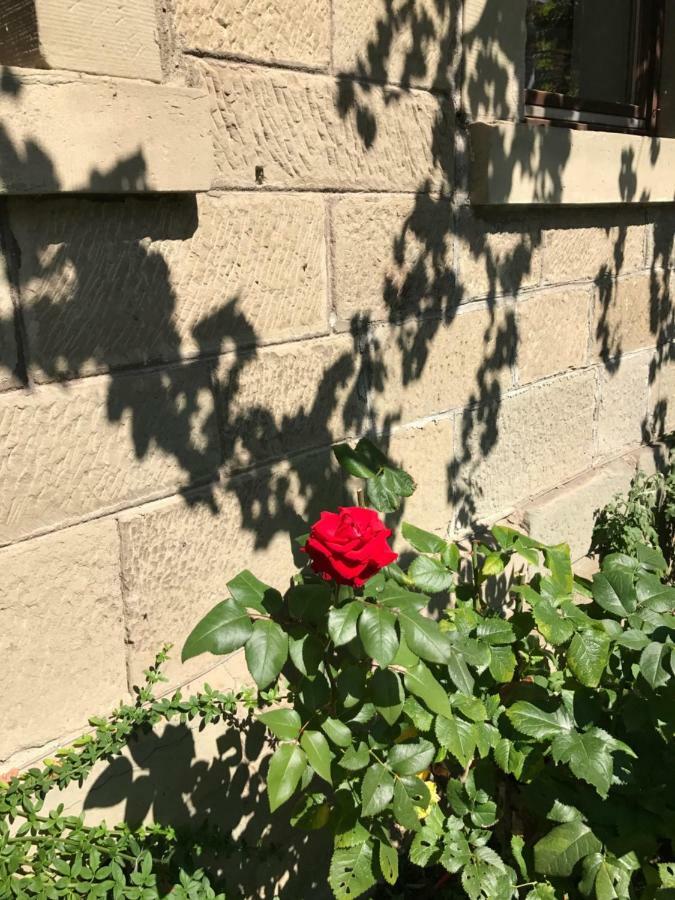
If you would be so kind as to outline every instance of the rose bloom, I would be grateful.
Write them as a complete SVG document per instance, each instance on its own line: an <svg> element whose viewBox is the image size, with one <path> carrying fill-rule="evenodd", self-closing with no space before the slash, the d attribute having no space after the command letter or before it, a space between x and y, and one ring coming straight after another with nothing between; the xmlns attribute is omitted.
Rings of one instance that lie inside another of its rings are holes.
<svg viewBox="0 0 675 900"><path fill-rule="evenodd" d="M374 510L360 507L340 507L337 513L325 511L321 513L320 520L314 524L303 550L310 556L312 570L327 580L354 587L360 587L374 575L397 558L397 554L393 552L387 542L392 532L384 524Z"/></svg>

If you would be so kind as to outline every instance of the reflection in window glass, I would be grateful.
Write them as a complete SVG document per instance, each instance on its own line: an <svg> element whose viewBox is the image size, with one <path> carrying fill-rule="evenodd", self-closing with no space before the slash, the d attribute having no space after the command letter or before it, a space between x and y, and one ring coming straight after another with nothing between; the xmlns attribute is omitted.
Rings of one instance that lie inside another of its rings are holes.
<svg viewBox="0 0 675 900"><path fill-rule="evenodd" d="M627 103L634 103L633 67L635 0L528 0L527 27L527 88L558 93L596 101Z"/></svg>

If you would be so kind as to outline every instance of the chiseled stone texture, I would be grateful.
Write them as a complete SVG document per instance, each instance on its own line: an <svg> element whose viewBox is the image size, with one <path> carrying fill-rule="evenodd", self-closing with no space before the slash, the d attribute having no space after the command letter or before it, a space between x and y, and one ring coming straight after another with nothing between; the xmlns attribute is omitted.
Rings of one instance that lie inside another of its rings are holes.
<svg viewBox="0 0 675 900"><path fill-rule="evenodd" d="M596 511L601 509L618 494L627 491L636 469L632 460L618 460L589 473L545 495L526 509L524 517L526 528L532 537L545 543L554 544L565 542L570 545L572 560L577 560L585 556L590 548Z"/></svg>
<svg viewBox="0 0 675 900"><path fill-rule="evenodd" d="M438 320L422 322L416 321L406 323L396 328L382 328L375 331L375 347L372 353L372 404L378 428L382 429L390 424L406 424L416 419L487 400L509 389L512 384L512 364L515 360L516 344L514 311L501 307L491 311L484 309L462 311L449 324Z"/></svg>
<svg viewBox="0 0 675 900"><path fill-rule="evenodd" d="M436 0L397 0L388 3L381 0L334 0L334 64L339 73L384 82L449 90L452 82L451 64L455 48L457 30L458 4L450 0L440 3Z"/></svg>
<svg viewBox="0 0 675 900"><path fill-rule="evenodd" d="M198 677L220 660L211 656L201 656L182 666L179 653L192 628L216 603L228 597L227 582L246 567L268 584L284 590L292 573L306 562L291 540L306 532L321 510L348 502L342 477L327 450L229 481L215 496L216 507L199 501L199 495L189 495L187 503L179 497L158 501L119 515L123 588L127 628L129 672L136 683L163 641L173 642L176 649L167 669L170 687Z"/></svg>
<svg viewBox="0 0 675 900"><path fill-rule="evenodd" d="M545 283L558 283L585 280L603 281L610 276L615 277L641 269L644 265L645 229L642 217L638 214L621 212L622 221L618 224L609 224L617 217L607 210L595 210L591 213L578 211L563 213L557 213L544 233L543 252L543 274Z"/></svg>
<svg viewBox="0 0 675 900"><path fill-rule="evenodd" d="M0 668L0 688L3 698L3 727L0 733L0 759L22 748L40 745L57 736L87 725L88 716L109 712L127 693L122 606L119 576L119 552L116 525L111 519L67 530L0 551L0 629L3 664Z"/></svg>
<svg viewBox="0 0 675 900"><path fill-rule="evenodd" d="M331 212L333 259L333 293L338 320L346 325L355 318L368 317L373 321L394 320L407 314L416 315L442 310L455 297L453 213L448 197L419 194L413 197L409 195L367 196L362 195L342 197L333 204Z"/></svg>
<svg viewBox="0 0 675 900"><path fill-rule="evenodd" d="M203 90L147 83L128 78L110 78L70 72L4 68L0 100L0 118L3 123L3 166L0 175L0 194L42 194L67 193L118 194L210 190L214 171L208 100Z"/></svg>
<svg viewBox="0 0 675 900"><path fill-rule="evenodd" d="M458 213L457 232L457 254L459 291L461 298L492 297L501 294L517 294L523 289L535 286L541 281L541 232L537 225L530 220L500 212L490 215L484 211L481 215L472 209Z"/></svg>
<svg viewBox="0 0 675 900"><path fill-rule="evenodd" d="M66 0L6 0L0 13L0 57L5 65L68 70L160 81L162 74L157 32L156 8L152 0Z"/></svg>
<svg viewBox="0 0 675 900"><path fill-rule="evenodd" d="M207 477L217 469L219 454L209 373L204 363L108 379L104 376L64 386L48 385L31 391L17 390L0 395L0 544L77 521L83 517L120 508L144 499L156 497Z"/></svg>
<svg viewBox="0 0 675 900"><path fill-rule="evenodd" d="M470 521L498 518L511 510L515 503L556 486L588 469L593 456L593 423L596 400L596 381L594 372L582 372L563 376L528 388L502 400L501 404L491 409L483 407L461 416L461 430L458 422L455 439L456 471L453 480L458 511L457 526L464 529Z"/></svg>
<svg viewBox="0 0 675 900"><path fill-rule="evenodd" d="M223 355L217 373L217 386L220 408L220 418L225 465L231 469L247 467L255 463L318 446L326 446L360 429L365 417L365 385L362 371L363 361L349 335L258 349L255 353Z"/></svg>
<svg viewBox="0 0 675 900"><path fill-rule="evenodd" d="M614 282L602 284L595 288L593 333L594 353L605 361L620 358L623 354L662 343L673 335L673 313L669 294L662 286L656 287L649 274L645 273L618 279Z"/></svg>
<svg viewBox="0 0 675 900"><path fill-rule="evenodd" d="M17 386L16 369L18 360L16 338L16 329L13 305L10 294L9 284L6 275L6 266L0 247L0 392Z"/></svg>
<svg viewBox="0 0 675 900"><path fill-rule="evenodd" d="M330 27L331 17L329 0L293 0L292 4L284 0L176 0L175 29L185 49L212 55L229 55L266 61L287 62L323 69L327 68L330 58Z"/></svg>
<svg viewBox="0 0 675 900"><path fill-rule="evenodd" d="M600 400L597 429L597 453L600 458L610 456L624 449L636 447L647 438L648 430L648 386L649 368L652 357L652 352L645 352L622 358L616 371L600 371Z"/></svg>
<svg viewBox="0 0 675 900"><path fill-rule="evenodd" d="M518 372L520 385L554 374L584 366L587 362L588 352L591 293L589 288L550 290L530 296L518 303L517 310L519 341L518 350Z"/></svg>
<svg viewBox="0 0 675 900"><path fill-rule="evenodd" d="M112 201L75 199L14 200L11 205L11 225L21 251L21 291L33 373L38 380L104 371L124 365L215 352L267 340L279 340L327 330L327 312L323 199L315 195L271 196L235 193L226 195L139 200L129 198Z"/></svg>
<svg viewBox="0 0 675 900"><path fill-rule="evenodd" d="M305 73L222 63L199 63L211 99L217 173L214 187L255 187L257 169L262 169L262 184L274 188L387 190L397 191L434 190L450 179L453 157L451 111L445 102L426 92L382 88Z"/></svg>
<svg viewBox="0 0 675 900"><path fill-rule="evenodd" d="M399 429L389 438L388 455L413 477L417 485L415 493L405 500L401 512L401 520L445 537L452 522L452 508L449 498L447 465L453 450L453 418L427 420L423 425ZM399 538L395 545L397 550L411 549L403 539Z"/></svg>
<svg viewBox="0 0 675 900"><path fill-rule="evenodd" d="M675 429L675 344L670 344L657 353L650 374L650 414L652 418L652 427L656 436L667 434Z"/></svg>

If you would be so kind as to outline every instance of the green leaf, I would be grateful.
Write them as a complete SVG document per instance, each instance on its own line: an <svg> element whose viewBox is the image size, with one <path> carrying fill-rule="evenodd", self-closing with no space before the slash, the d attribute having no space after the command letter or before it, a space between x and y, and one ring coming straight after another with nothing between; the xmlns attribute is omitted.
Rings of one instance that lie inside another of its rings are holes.
<svg viewBox="0 0 675 900"><path fill-rule="evenodd" d="M535 871L543 875L564 877L571 875L576 864L587 855L601 851L602 845L589 828L580 821L572 821L558 826L538 841L534 848Z"/></svg>
<svg viewBox="0 0 675 900"><path fill-rule="evenodd" d="M352 736L350 729L344 723L337 719L331 718L327 718L321 723L321 727L324 732L333 743L340 747L347 747L351 746Z"/></svg>
<svg viewBox="0 0 675 900"><path fill-rule="evenodd" d="M513 857L517 864L518 868L523 880L528 880L528 870L523 853L525 846L524 838L520 835L512 834L510 844Z"/></svg>
<svg viewBox="0 0 675 900"><path fill-rule="evenodd" d="M556 900L557 896L554 887L547 883L539 883L526 895L525 900Z"/></svg>
<svg viewBox="0 0 675 900"><path fill-rule="evenodd" d="M342 444L333 448L334 455L340 466L349 474L355 477L365 479L371 479L375 477L377 470L368 465L367 458L356 449L351 448L348 444Z"/></svg>
<svg viewBox="0 0 675 900"><path fill-rule="evenodd" d="M357 747L349 747L339 761L339 765L343 768L349 771L358 771L367 766L371 758L368 745L361 741Z"/></svg>
<svg viewBox="0 0 675 900"><path fill-rule="evenodd" d="M429 598L425 595L421 593L411 591L402 586L392 579L388 579L381 590L377 593L376 597L380 602L389 608L409 611L411 610L419 611L428 605Z"/></svg>
<svg viewBox="0 0 675 900"><path fill-rule="evenodd" d="M248 668L251 675L260 689L264 689L278 677L288 658L289 648L288 636L277 623L270 620L257 620L254 625L252 633L245 645L245 655Z"/></svg>
<svg viewBox="0 0 675 900"><path fill-rule="evenodd" d="M475 682L464 660L458 653L454 653L448 661L448 671L451 678L458 690L463 693L469 695L473 693Z"/></svg>
<svg viewBox="0 0 675 900"><path fill-rule="evenodd" d="M385 880L388 884L393 885L397 882L399 873L398 864L398 853L394 847L387 843L379 842L379 861L380 869Z"/></svg>
<svg viewBox="0 0 675 900"><path fill-rule="evenodd" d="M477 628L477 637L482 640L491 645L501 645L515 642L516 636L511 623L503 619L494 617L482 619Z"/></svg>
<svg viewBox="0 0 675 900"><path fill-rule="evenodd" d="M198 624L193 630L186 641L181 656L183 662L207 652L217 655L225 655L240 649L250 637L253 627L246 611L233 599L217 604Z"/></svg>
<svg viewBox="0 0 675 900"><path fill-rule="evenodd" d="M494 749L494 759L498 766L507 774L512 775L517 779L521 777L526 759L526 754L518 750L513 742L506 738L501 738L497 743Z"/></svg>
<svg viewBox="0 0 675 900"><path fill-rule="evenodd" d="M378 475L367 482L366 493L369 503L381 512L394 512L398 509L402 498L411 496L415 489L415 484L412 478L400 469L386 465Z"/></svg>
<svg viewBox="0 0 675 900"><path fill-rule="evenodd" d="M663 665L663 661L667 652L670 648L665 645L656 642L652 642L645 647L641 654L639 664L640 672L652 689L656 689L663 686L668 683L670 677Z"/></svg>
<svg viewBox="0 0 675 900"><path fill-rule="evenodd" d="M553 646L557 646L567 643L574 634L574 627L571 621L562 617L549 598L541 598L531 609L540 634Z"/></svg>
<svg viewBox="0 0 675 900"><path fill-rule="evenodd" d="M496 681L502 683L507 683L512 681L515 672L516 662L516 658L513 652L509 646L495 646L491 648L491 659L489 665L489 672Z"/></svg>
<svg viewBox="0 0 675 900"><path fill-rule="evenodd" d="M487 709L484 703L479 697L457 693L451 699L451 703L454 709L458 710L468 719L475 722L484 722L488 717Z"/></svg>
<svg viewBox="0 0 675 900"><path fill-rule="evenodd" d="M398 775L411 775L418 774L428 768L435 756L435 749L432 743L426 740L421 740L411 743L395 744L390 750L388 756L388 762L391 769Z"/></svg>
<svg viewBox="0 0 675 900"><path fill-rule="evenodd" d="M442 866L451 874L455 874L461 870L469 861L471 857L471 850L465 835L461 832L449 832L445 837L445 841L444 848L439 861Z"/></svg>
<svg viewBox="0 0 675 900"><path fill-rule="evenodd" d="M427 826L423 826L415 836L410 847L409 854L409 858L414 865L425 867L437 851L437 846L439 837L432 829Z"/></svg>
<svg viewBox="0 0 675 900"><path fill-rule="evenodd" d="M583 734L572 732L559 735L555 738L551 746L551 752L556 763L567 763L574 775L595 787L602 797L606 797L611 786L613 774L613 761L608 744L603 733L593 729Z"/></svg>
<svg viewBox="0 0 675 900"><path fill-rule="evenodd" d="M306 768L307 760L305 753L297 744L283 743L277 748L270 761L267 782L270 809L272 813L292 796Z"/></svg>
<svg viewBox="0 0 675 900"><path fill-rule="evenodd" d="M329 883L336 900L354 900L365 893L375 884L376 880L373 870L373 851L369 840L348 848L335 850L331 862L329 872Z"/></svg>
<svg viewBox="0 0 675 900"><path fill-rule="evenodd" d="M642 650L650 643L649 638L644 632L633 629L628 629L617 637L615 642L619 645L631 650L638 651Z"/></svg>
<svg viewBox="0 0 675 900"><path fill-rule="evenodd" d="M248 570L244 570L227 584L228 589L236 602L243 608L252 608L261 613L278 612L282 602L281 594L261 581Z"/></svg>
<svg viewBox="0 0 675 900"><path fill-rule="evenodd" d="M290 821L293 826L306 831L313 831L321 829L327 824L329 816L329 809L324 793L313 793L301 795L291 814Z"/></svg>
<svg viewBox="0 0 675 900"><path fill-rule="evenodd" d="M491 533L502 549L509 550L513 548L517 540L524 537L526 537L519 532L506 526L496 525L491 528Z"/></svg>
<svg viewBox="0 0 675 900"><path fill-rule="evenodd" d="M400 645L395 626L395 616L388 611L375 606L369 605L363 611L359 619L358 632L367 654L382 666L388 666L393 660Z"/></svg>
<svg viewBox="0 0 675 900"><path fill-rule="evenodd" d="M475 754L477 739L475 726L457 717L438 716L435 725L436 735L440 744L448 750L458 761L465 768Z"/></svg>
<svg viewBox="0 0 675 900"><path fill-rule="evenodd" d="M380 763L375 763L366 771L361 788L362 814L369 817L376 815L384 810L393 799L394 781L390 773Z"/></svg>
<svg viewBox="0 0 675 900"><path fill-rule="evenodd" d="M423 701L432 712L452 718L452 709L447 692L434 677L424 663L420 662L418 664L408 669L404 677L405 685L408 691Z"/></svg>
<svg viewBox="0 0 675 900"><path fill-rule="evenodd" d="M270 711L259 715L258 718L278 739L291 741L298 738L302 724L299 714L295 710L283 708Z"/></svg>
<svg viewBox="0 0 675 900"><path fill-rule="evenodd" d="M358 602L351 602L341 607L331 609L328 616L328 632L331 639L336 647L342 646L353 640L357 635L357 623L363 608L362 604Z"/></svg>
<svg viewBox="0 0 675 900"><path fill-rule="evenodd" d="M293 585L287 593L288 604L291 615L300 623L306 625L310 623L324 626L325 618L332 605L334 597L331 585L325 582Z"/></svg>
<svg viewBox="0 0 675 900"><path fill-rule="evenodd" d="M557 596L564 595L570 595L573 590L574 577L571 562L571 558L569 545L564 543L558 545L544 548L544 553L545 563L551 572L551 579Z"/></svg>
<svg viewBox="0 0 675 900"><path fill-rule="evenodd" d="M496 576L502 573L505 568L505 564L500 553L497 552L493 552L486 557L481 568L481 575L484 577Z"/></svg>
<svg viewBox="0 0 675 900"><path fill-rule="evenodd" d="M580 683L587 687L597 687L608 664L611 640L605 632L594 630L584 630L575 635L569 647L567 654L567 665Z"/></svg>
<svg viewBox="0 0 675 900"><path fill-rule="evenodd" d="M301 626L294 626L289 632L289 652L292 662L301 674L311 677L315 675L323 658L324 646L317 635L304 631Z"/></svg>
<svg viewBox="0 0 675 900"><path fill-rule="evenodd" d="M634 575L632 570L619 566L609 568L605 566L601 573L596 573L593 578L593 596L597 604L606 611L620 618L624 618L635 611L637 604L637 597L634 584Z"/></svg>
<svg viewBox="0 0 675 900"><path fill-rule="evenodd" d="M428 661L438 663L448 663L454 651L451 640L447 634L441 631L437 622L415 613L401 611L399 615L399 623L408 647L420 657Z"/></svg>
<svg viewBox="0 0 675 900"><path fill-rule="evenodd" d="M418 588L431 594L439 593L449 589L453 583L453 576L440 561L428 556L419 556L412 563L407 572Z"/></svg>
<svg viewBox="0 0 675 900"><path fill-rule="evenodd" d="M332 784L331 763L334 756L329 747L327 740L320 732L307 730L302 734L301 741L301 747L305 752L308 761L313 770L322 778L330 784Z"/></svg>
<svg viewBox="0 0 675 900"><path fill-rule="evenodd" d="M401 714L405 698L403 687L397 673L387 669L379 669L374 672L370 683L371 695L376 708L387 724L392 725L397 721Z"/></svg>
<svg viewBox="0 0 675 900"><path fill-rule="evenodd" d="M461 560L459 548L456 543L450 543L443 551L441 555L441 560L445 566L454 572L458 572Z"/></svg>
<svg viewBox="0 0 675 900"><path fill-rule="evenodd" d="M522 733L540 741L549 740L572 729L573 724L563 709L559 709L554 712L547 712L526 701L518 701L505 711L507 716L515 728Z"/></svg>
<svg viewBox="0 0 675 900"><path fill-rule="evenodd" d="M393 802L393 812L397 821L401 826L410 831L418 831L421 827L420 821L415 808L415 805L409 796L401 780L397 779L395 783Z"/></svg>
<svg viewBox="0 0 675 900"><path fill-rule="evenodd" d="M422 553L441 553L446 550L448 546L447 542L440 537L432 533L423 530L411 524L403 522L402 527L402 535L414 549Z"/></svg>

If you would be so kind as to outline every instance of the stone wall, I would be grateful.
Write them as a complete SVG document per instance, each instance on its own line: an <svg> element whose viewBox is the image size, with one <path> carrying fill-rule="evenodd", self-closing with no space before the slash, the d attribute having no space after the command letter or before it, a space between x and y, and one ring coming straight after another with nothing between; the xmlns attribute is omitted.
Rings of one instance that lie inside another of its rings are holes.
<svg viewBox="0 0 675 900"><path fill-rule="evenodd" d="M473 116L517 117L516 69L498 16L492 41L476 39L475 4L469 2L464 42L458 2L383 0L176 0L159 6L153 48L138 50L139 68L131 70L126 41L107 42L101 68L88 57L79 70L115 76L149 92L191 87L181 98L209 96L213 174L208 192L123 195L91 177L87 197L67 195L5 197L0 208L3 263L0 274L0 687L4 700L0 755L8 767L35 759L127 694L164 641L182 642L197 619L225 594L227 580L245 566L280 586L293 565L292 540L323 507L345 498L329 449L337 441L372 432L420 483L403 515L438 533L462 533L475 522L514 516L547 539L570 537L576 557L586 552L593 510L630 481L640 446L674 425L671 287L675 214L669 207L630 206L480 210L470 205L468 123ZM79 68L54 17L29 65ZM170 664L168 688L202 677L211 660ZM38 159L28 129L10 162L29 176ZM182 111L171 138L188 149L200 128ZM541 177L564 179L564 163ZM50 157L38 155L43 183Z"/></svg>

